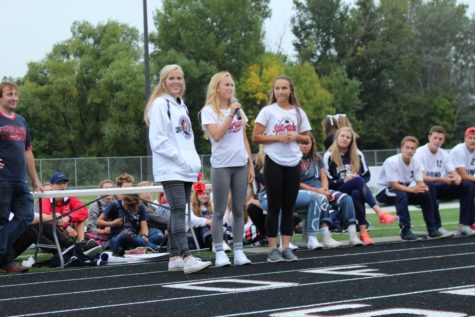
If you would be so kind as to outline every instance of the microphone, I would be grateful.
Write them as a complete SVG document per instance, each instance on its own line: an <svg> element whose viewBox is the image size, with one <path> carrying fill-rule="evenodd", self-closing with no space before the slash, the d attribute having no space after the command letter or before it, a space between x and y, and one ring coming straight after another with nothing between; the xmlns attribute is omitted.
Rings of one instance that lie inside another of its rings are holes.
<svg viewBox="0 0 475 317"><path fill-rule="evenodd" d="M236 110L235 115L236 115L238 120L241 120L242 118L241 112L239 108L237 109ZM238 102L238 100L235 96L234 98L233 96L232 103L234 103Z"/></svg>

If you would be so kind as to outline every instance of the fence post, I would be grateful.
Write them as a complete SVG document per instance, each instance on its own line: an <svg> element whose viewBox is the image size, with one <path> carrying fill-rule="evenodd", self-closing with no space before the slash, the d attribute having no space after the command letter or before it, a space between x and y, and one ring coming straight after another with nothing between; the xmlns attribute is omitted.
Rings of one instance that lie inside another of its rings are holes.
<svg viewBox="0 0 475 317"><path fill-rule="evenodd" d="M75 187L78 188L78 179L77 164L77 158L74 158L74 165L75 181Z"/></svg>
<svg viewBox="0 0 475 317"><path fill-rule="evenodd" d="M143 171L142 160L142 156L139 157L140 163L140 177L141 181L144 180L143 175Z"/></svg>

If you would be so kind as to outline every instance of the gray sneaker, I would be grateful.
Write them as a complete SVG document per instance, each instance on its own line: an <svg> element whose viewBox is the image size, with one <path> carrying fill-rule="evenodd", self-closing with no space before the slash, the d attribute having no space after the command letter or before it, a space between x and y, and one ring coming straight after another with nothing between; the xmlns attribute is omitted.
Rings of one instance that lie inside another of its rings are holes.
<svg viewBox="0 0 475 317"><path fill-rule="evenodd" d="M285 261L278 250L279 249L272 249L268 254L267 262L272 263L281 262Z"/></svg>
<svg viewBox="0 0 475 317"><path fill-rule="evenodd" d="M282 256L285 261L289 262L293 261L297 261L298 259L298 258L294 253L292 249L288 248L287 248L282 252Z"/></svg>

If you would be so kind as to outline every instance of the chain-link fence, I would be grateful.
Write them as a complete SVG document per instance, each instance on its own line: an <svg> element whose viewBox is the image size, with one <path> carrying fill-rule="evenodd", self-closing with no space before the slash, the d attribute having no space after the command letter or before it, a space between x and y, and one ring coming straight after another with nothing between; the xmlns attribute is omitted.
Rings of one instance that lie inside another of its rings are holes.
<svg viewBox="0 0 475 317"><path fill-rule="evenodd" d="M50 176L56 171L62 171L68 176L70 188L96 188L101 180L106 179L114 180L119 175L126 172L134 176L136 182L144 180L154 180L151 174L152 158L147 156L135 156L131 157L95 157L73 158L37 159L36 164L40 179L44 182L49 180ZM400 152L399 149L390 149L386 150L363 150L368 166L378 166L382 164L386 158ZM210 179L210 155L201 155L204 177Z"/></svg>

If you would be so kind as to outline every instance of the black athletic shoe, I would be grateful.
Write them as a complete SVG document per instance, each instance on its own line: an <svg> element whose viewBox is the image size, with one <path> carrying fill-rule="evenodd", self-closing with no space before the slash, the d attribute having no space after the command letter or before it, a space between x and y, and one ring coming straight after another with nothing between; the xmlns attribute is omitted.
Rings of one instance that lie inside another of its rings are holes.
<svg viewBox="0 0 475 317"><path fill-rule="evenodd" d="M434 230L430 230L428 233L429 238L442 238L443 236L443 234L436 229L432 229Z"/></svg>
<svg viewBox="0 0 475 317"><path fill-rule="evenodd" d="M402 240L406 240L411 241L417 240L419 239L417 235L416 235L410 230L404 230L406 231L402 231L400 235Z"/></svg>
<svg viewBox="0 0 475 317"><path fill-rule="evenodd" d="M78 244L80 248L83 253L96 247L100 245L93 239L87 239L89 240L84 240L78 243Z"/></svg>

